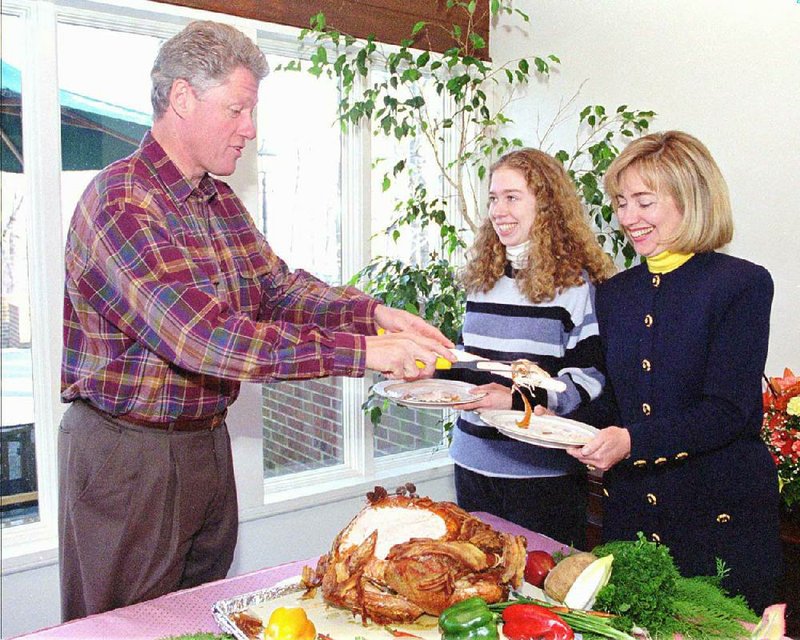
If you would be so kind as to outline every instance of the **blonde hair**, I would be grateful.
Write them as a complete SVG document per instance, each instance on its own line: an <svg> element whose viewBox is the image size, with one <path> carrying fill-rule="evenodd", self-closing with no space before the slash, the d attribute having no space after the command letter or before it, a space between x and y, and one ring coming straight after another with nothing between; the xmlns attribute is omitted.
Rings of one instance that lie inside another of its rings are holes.
<svg viewBox="0 0 800 640"><path fill-rule="evenodd" d="M589 225L572 181L559 161L538 149L526 148L505 154L490 169L490 177L499 169L510 169L520 172L536 201L536 215L531 229L528 267L517 272L515 278L519 289L532 303L553 299L559 291L584 283L584 270L592 283L598 284L614 274L615 268L609 256L604 253ZM478 231L462 276L463 283L468 292L489 291L505 271L506 253L488 216Z"/></svg>
<svg viewBox="0 0 800 640"><path fill-rule="evenodd" d="M705 145L692 136L680 131L668 131L646 135L630 143L609 166L604 180L605 190L616 212L617 198L621 193L622 176L628 169L636 171L645 185L655 193L665 193L672 197L683 217L675 236L669 240L667 248L671 251L681 253L701 253L713 251L729 243L733 235L733 223L728 188L719 168Z"/></svg>

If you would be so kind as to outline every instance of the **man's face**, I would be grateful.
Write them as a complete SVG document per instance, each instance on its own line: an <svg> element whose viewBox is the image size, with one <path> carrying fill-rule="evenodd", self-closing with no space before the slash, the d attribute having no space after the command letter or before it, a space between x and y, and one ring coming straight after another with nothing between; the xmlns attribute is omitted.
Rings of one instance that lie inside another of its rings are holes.
<svg viewBox="0 0 800 640"><path fill-rule="evenodd" d="M255 138L256 132L253 116L258 96L258 82L249 70L239 67L230 74L225 82L208 90L201 94L191 87L186 88L189 94L182 138L186 153L185 166L181 167L190 180L199 179L207 172L219 176L227 176L233 173L247 141Z"/></svg>

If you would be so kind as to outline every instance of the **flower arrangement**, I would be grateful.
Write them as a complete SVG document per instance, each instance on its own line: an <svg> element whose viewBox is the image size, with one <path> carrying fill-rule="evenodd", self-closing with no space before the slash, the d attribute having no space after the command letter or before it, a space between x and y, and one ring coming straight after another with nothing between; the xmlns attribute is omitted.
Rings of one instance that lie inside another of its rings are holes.
<svg viewBox="0 0 800 640"><path fill-rule="evenodd" d="M767 380L767 387L763 395L763 404L764 410L761 437L769 448L778 469L779 481L779 488L784 505L790 509L796 506L800 509L800 379L787 367L782 378L774 377Z"/></svg>

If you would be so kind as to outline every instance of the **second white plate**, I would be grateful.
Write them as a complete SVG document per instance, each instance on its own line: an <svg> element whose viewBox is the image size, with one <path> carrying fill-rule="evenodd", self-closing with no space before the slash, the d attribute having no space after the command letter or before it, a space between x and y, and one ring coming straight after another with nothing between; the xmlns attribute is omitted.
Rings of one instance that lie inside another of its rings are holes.
<svg viewBox="0 0 800 640"><path fill-rule="evenodd" d="M531 416L529 427L520 427L516 424L523 419L524 412L513 410L490 410L479 410L480 418L488 424L496 428L502 433L514 439L538 446L553 448L569 448L585 444L599 432L596 428L584 423L557 416Z"/></svg>

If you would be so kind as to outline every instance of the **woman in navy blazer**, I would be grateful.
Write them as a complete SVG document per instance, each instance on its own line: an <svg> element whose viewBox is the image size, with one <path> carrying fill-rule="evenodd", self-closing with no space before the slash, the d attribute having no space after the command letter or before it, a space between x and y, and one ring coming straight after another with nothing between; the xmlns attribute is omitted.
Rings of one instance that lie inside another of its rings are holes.
<svg viewBox="0 0 800 640"><path fill-rule="evenodd" d="M644 263L619 274L597 287L596 306L608 380L603 395L571 416L604 428L588 445L568 451L584 464L604 471L603 539L634 539L640 530L650 539L668 545L683 575L715 575L717 557L731 570L723 584L730 592L743 594L756 612L773 602L782 564L778 527L778 484L775 466L759 435L762 417L761 381L767 354L773 282L763 267L715 251L731 240L733 229L727 186L707 147L686 133L674 131L648 135L631 143L610 166L604 182L620 224Z"/></svg>

